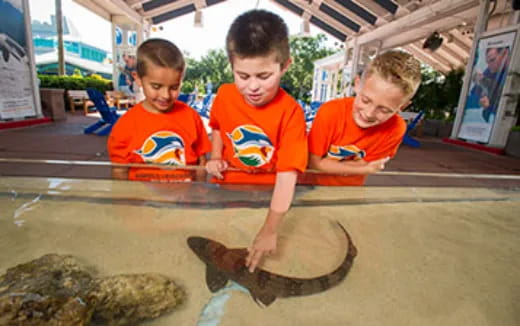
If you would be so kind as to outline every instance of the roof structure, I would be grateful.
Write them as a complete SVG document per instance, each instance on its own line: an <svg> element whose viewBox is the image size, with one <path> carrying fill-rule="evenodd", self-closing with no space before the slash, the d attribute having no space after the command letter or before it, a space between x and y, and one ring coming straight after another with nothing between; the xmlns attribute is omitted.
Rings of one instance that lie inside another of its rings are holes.
<svg viewBox="0 0 520 326"><path fill-rule="evenodd" d="M480 0L270 0L321 29L345 44L346 49L353 48L355 44L379 50L397 47L401 47L411 52L424 62L443 72L466 65L473 41L473 29L479 13ZM197 11L202 11L207 7L219 4L227 0L75 0L75 1L109 20L132 24L149 25L158 24L171 19ZM510 0L497 0L492 2L488 24L490 29L507 24L513 13ZM443 40L442 45L434 51L422 48L425 40L436 31Z"/></svg>

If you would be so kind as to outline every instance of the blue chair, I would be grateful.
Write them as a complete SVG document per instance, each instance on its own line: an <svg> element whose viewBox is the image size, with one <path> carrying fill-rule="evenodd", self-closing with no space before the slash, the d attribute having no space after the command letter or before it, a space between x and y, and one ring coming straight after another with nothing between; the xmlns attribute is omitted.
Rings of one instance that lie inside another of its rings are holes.
<svg viewBox="0 0 520 326"><path fill-rule="evenodd" d="M402 142L407 145L416 148L420 147L420 142L410 136L410 132L415 128L417 124L421 119L424 114L424 111L420 111L416 117L407 125L407 128Z"/></svg>
<svg viewBox="0 0 520 326"><path fill-rule="evenodd" d="M192 93L182 93L178 96L177 100L181 101L185 103L190 106L192 106L194 103L196 98L196 94Z"/></svg>
<svg viewBox="0 0 520 326"><path fill-rule="evenodd" d="M95 107L102 117L95 123L91 125L84 129L84 134L94 134L102 136L108 135L116 121L118 120L119 116L116 111L116 107L109 107L107 103L103 94L96 89L92 88L88 88L87 92L91 101L94 103Z"/></svg>
<svg viewBox="0 0 520 326"><path fill-rule="evenodd" d="M213 101L215 95L210 93L204 97L202 102L202 106L198 112L200 116L205 118L209 119L211 107L211 105Z"/></svg>
<svg viewBox="0 0 520 326"><path fill-rule="evenodd" d="M307 107L306 103L302 100L298 99L297 101L298 103L301 107L304 113L306 112L307 108Z"/></svg>

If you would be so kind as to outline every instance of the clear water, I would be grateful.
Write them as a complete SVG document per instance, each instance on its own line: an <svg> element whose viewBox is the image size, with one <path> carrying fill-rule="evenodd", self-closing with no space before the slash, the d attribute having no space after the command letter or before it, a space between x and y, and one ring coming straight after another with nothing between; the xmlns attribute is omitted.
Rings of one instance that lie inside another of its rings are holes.
<svg viewBox="0 0 520 326"><path fill-rule="evenodd" d="M518 325L520 320L520 197L519 192L476 188L401 188L397 187L345 188L299 188L293 207L284 219L280 232L278 253L264 261L263 268L286 276L313 277L331 272L342 260L347 246L341 232L332 222L337 220L349 231L358 250L353 268L341 284L325 292L310 296L278 299L268 308L259 307L244 288L232 283L213 295L205 285L205 267L186 245L187 236L198 235L217 240L231 247L247 247L265 218L270 192L268 188L240 187L225 189L203 185L170 185L90 180L3 177L0 182L0 274L10 267L50 253L71 254L97 269L100 276L128 273L159 272L174 279L187 293L187 301L172 313L142 324L149 325L457 325Z"/></svg>

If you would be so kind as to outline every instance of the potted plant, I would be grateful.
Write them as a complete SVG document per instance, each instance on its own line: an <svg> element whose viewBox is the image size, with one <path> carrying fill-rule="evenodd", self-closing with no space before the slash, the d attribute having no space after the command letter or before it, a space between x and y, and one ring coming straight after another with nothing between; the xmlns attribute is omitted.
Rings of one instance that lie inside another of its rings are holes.
<svg viewBox="0 0 520 326"><path fill-rule="evenodd" d="M509 155L516 157L520 157L520 125L518 125L513 127L510 131L507 141L505 149L506 154Z"/></svg>

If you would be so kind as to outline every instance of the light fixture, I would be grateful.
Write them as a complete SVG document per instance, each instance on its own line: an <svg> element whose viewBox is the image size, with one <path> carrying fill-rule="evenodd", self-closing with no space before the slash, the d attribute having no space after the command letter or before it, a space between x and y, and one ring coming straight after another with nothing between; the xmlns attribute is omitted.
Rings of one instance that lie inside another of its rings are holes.
<svg viewBox="0 0 520 326"><path fill-rule="evenodd" d="M436 51L442 44L443 40L443 39L437 31L435 31L427 38L423 44L423 49L428 49L432 52Z"/></svg>
<svg viewBox="0 0 520 326"><path fill-rule="evenodd" d="M198 10L195 11L194 20L194 27L203 27L202 16L202 11Z"/></svg>

